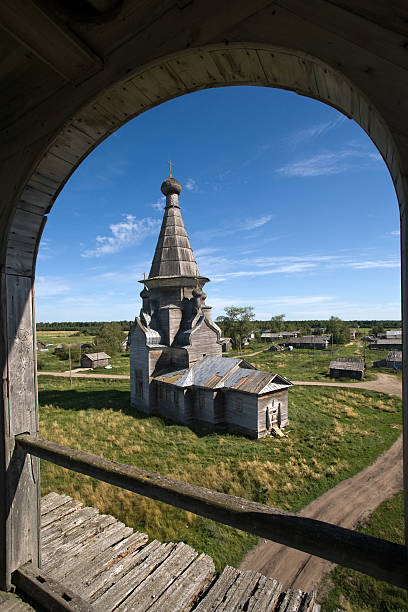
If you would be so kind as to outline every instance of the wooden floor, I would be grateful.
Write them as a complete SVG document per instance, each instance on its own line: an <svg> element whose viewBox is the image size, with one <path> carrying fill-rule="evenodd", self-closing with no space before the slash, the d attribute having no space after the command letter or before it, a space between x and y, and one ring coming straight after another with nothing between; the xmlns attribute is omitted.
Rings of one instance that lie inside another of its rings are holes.
<svg viewBox="0 0 408 612"><path fill-rule="evenodd" d="M35 609L28 604L23 601L19 596L13 593L7 593L3 591L0 591L0 612L33 612Z"/></svg>
<svg viewBox="0 0 408 612"><path fill-rule="evenodd" d="M95 610L103 612L120 611L166 611L228 612L241 611L317 612L321 609L315 602L314 594L308 594L298 590L283 592L279 583L252 571L241 571L227 566L221 575L216 574L213 560L205 554L200 554L184 543L161 543L156 540L149 541L146 534L135 532L111 516L101 514L94 508L86 507L67 496L51 493L42 499L42 570L90 603Z"/></svg>

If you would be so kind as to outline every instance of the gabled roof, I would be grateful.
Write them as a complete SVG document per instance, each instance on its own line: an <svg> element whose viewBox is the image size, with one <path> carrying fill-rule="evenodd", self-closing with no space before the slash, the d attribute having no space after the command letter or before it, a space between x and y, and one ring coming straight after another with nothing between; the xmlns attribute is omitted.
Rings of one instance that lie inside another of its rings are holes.
<svg viewBox="0 0 408 612"><path fill-rule="evenodd" d="M336 369L352 371L364 371L365 367L364 360L360 358L354 357L339 357L330 362L330 369Z"/></svg>
<svg viewBox="0 0 408 612"><path fill-rule="evenodd" d="M157 379L180 387L197 386L216 389L227 388L249 393L262 394L286 388L292 385L290 381L279 374L257 370L247 362L239 358L228 358L207 356L190 368L161 375Z"/></svg>
<svg viewBox="0 0 408 612"><path fill-rule="evenodd" d="M93 361L97 361L103 359L110 359L110 356L104 352L97 352L99 353L88 354L84 354L84 356L89 358L89 359Z"/></svg>

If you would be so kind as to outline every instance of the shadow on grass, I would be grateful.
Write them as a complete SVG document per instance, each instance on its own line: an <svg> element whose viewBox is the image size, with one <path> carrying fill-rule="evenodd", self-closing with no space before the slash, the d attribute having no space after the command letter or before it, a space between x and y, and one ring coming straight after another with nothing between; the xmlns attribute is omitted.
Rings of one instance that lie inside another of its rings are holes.
<svg viewBox="0 0 408 612"><path fill-rule="evenodd" d="M53 405L55 408L70 411L95 410L110 410L140 419L156 419L163 427L176 425L188 428L199 438L203 438L214 433L225 434L229 433L227 428L219 426L216 431L196 423L182 424L158 415L147 415L130 406L130 395L128 391L113 389L99 391L95 390L89 391L71 389L67 390L43 390L38 392L40 406Z"/></svg>

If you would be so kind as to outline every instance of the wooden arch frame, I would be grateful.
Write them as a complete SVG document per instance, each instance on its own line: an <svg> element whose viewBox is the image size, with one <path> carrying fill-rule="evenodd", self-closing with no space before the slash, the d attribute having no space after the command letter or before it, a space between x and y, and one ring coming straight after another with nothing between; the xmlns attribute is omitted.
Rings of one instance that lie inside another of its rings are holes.
<svg viewBox="0 0 408 612"><path fill-rule="evenodd" d="M402 264L404 328L408 317L408 301L406 297L408 278L405 263L405 205L408 189L399 150L385 121L370 100L345 75L306 53L260 44L229 43L190 49L167 56L124 75L108 85L95 81L83 97L78 92L65 113L63 106L56 109L51 134L40 124L33 128L37 138L26 148L19 175L14 186L3 258L0 351L3 366L4 434L0 450L3 466L0 470L0 483L8 493L0 510L0 587L9 588L11 572L29 560L39 561L39 460L29 455L29 462L14 444L15 436L24 433L36 434L38 430L38 416L35 357L34 281L36 256L46 217L63 186L84 158L104 139L128 121L145 111L172 98L204 88L237 85L252 85L288 89L331 105L360 125L378 148L391 174L397 194L401 212ZM407 402L404 390L404 436L407 434ZM406 390L407 371L404 365L403 379ZM406 352L408 337L404 330L404 346ZM16 164L16 158L11 156L10 169ZM30 512L21 512L22 507L30 508Z"/></svg>

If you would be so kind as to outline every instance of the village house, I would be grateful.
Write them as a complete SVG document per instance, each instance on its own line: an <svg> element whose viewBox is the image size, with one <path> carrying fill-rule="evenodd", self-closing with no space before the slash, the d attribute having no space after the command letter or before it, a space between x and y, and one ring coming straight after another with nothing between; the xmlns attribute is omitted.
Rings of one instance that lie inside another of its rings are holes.
<svg viewBox="0 0 408 612"><path fill-rule="evenodd" d="M402 351L402 337L397 338L376 338L374 342L372 342L369 346L370 349L377 349L386 350L393 351L391 350Z"/></svg>
<svg viewBox="0 0 408 612"><path fill-rule="evenodd" d="M377 337L380 338L392 339L395 338L402 338L402 330L400 329L391 329L393 330L388 330L382 333L377 334Z"/></svg>
<svg viewBox="0 0 408 612"><path fill-rule="evenodd" d="M375 362L373 364L374 367L381 367L397 369L402 369L402 351L396 351L394 350L389 352L386 358Z"/></svg>
<svg viewBox="0 0 408 612"><path fill-rule="evenodd" d="M286 340L282 343L286 346L293 346L293 348L306 349L314 349L323 350L328 348L329 342L329 337L325 336L299 336L301 337L291 338Z"/></svg>
<svg viewBox="0 0 408 612"><path fill-rule="evenodd" d="M330 378L338 378L342 377L353 378L359 380L363 380L365 373L365 364L363 359L356 357L338 357L331 361L329 366L330 370Z"/></svg>
<svg viewBox="0 0 408 612"><path fill-rule="evenodd" d="M227 352L232 350L232 343L231 338L222 338L222 352Z"/></svg>
<svg viewBox="0 0 408 612"><path fill-rule="evenodd" d="M146 414L157 414L180 423L198 423L212 429L220 427L256 438L280 432L288 423L288 390L292 383L278 374L262 372L240 358L222 358L222 349L227 339L221 338L221 330L212 319L212 308L205 303L206 297L202 287L210 280L200 275L180 211L178 197L183 188L171 175L162 184L161 189L166 198L164 216L149 276L143 280L142 308L129 333L130 355L131 405Z"/></svg>
<svg viewBox="0 0 408 612"><path fill-rule="evenodd" d="M81 367L86 368L90 368L94 369L100 367L104 367L110 364L110 356L103 352L96 352L98 353L85 354L81 357L80 364L81 362Z"/></svg>

